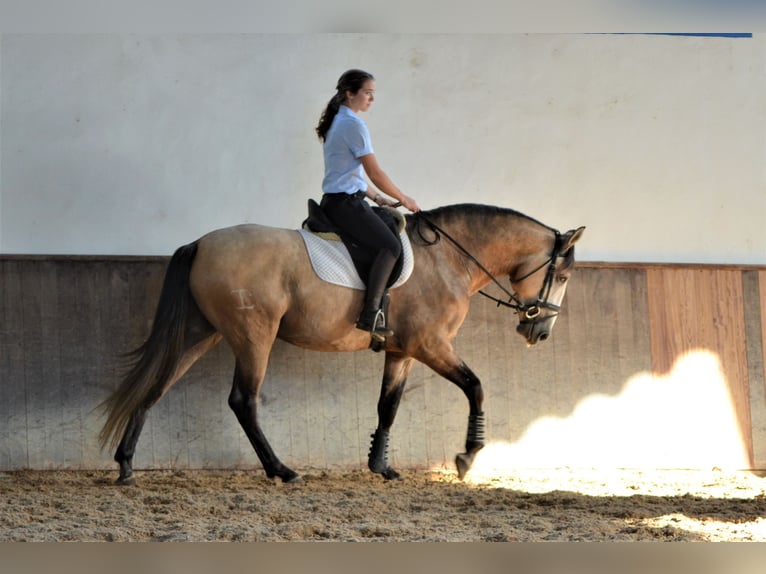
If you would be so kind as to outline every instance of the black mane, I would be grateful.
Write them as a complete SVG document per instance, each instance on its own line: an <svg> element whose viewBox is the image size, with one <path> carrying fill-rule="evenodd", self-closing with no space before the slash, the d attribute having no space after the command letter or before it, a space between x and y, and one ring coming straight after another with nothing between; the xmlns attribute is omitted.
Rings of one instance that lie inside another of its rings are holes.
<svg viewBox="0 0 766 574"><path fill-rule="evenodd" d="M490 219L496 216L509 216L522 218L532 222L554 233L560 238L559 231L527 215L512 209L482 204L465 203L443 206L430 210L423 211L417 214L407 214L407 232L411 239L417 234L421 240L427 244L438 240L438 235L432 238L424 236L420 224L431 220L439 225L449 226L450 220L474 215L484 218ZM565 258L561 265L562 270L574 266L574 246L559 255Z"/></svg>
<svg viewBox="0 0 766 574"><path fill-rule="evenodd" d="M434 209L421 211L422 215L426 218L435 222L447 222L452 219L467 216L471 216L475 215L485 217L492 217L500 215L507 216L514 216L526 219L554 232L557 232L557 230L527 215L512 209L489 205L469 203L442 206ZM408 229L418 222L418 214L407 214L408 225Z"/></svg>

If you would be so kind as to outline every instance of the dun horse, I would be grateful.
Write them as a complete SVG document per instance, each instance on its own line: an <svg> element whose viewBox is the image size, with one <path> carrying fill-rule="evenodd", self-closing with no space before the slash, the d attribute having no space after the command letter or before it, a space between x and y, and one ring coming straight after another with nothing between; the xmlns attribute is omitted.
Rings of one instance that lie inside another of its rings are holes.
<svg viewBox="0 0 766 574"><path fill-rule="evenodd" d="M108 415L100 436L102 445L116 447L115 460L120 465L119 484L134 483L132 463L136 445L149 410L196 361L224 338L231 347L236 360L229 403L269 477L291 482L301 478L277 458L258 422L258 400L272 346L277 338L304 348L323 351L355 351L370 347L370 334L355 328L364 292L323 282L313 271L304 242L297 231L250 224L216 230L177 250L168 265L152 329L146 341L134 353L135 365L103 405ZM505 304L519 315L517 330L530 346L550 336L574 263L574 243L581 237L584 227L562 233L513 210L466 203L405 216L415 264L410 280L391 291L388 324L396 333L385 341L385 363L378 405L378 421L368 459L369 469L389 480L400 477L388 462L388 438L413 360L418 360L461 389L468 399L469 413L465 451L455 458L461 479L484 444L483 392L480 380L455 352L452 343L468 312L471 297L493 281L510 297ZM511 290L505 289L496 276L509 277Z"/></svg>

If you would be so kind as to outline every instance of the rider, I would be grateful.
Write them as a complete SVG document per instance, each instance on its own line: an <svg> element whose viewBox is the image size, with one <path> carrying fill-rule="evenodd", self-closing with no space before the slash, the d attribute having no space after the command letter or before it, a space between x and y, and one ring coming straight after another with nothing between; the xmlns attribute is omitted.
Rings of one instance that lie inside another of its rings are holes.
<svg viewBox="0 0 766 574"><path fill-rule="evenodd" d="M416 212L420 209L415 200L403 193L380 167L374 153L368 128L358 114L368 110L374 100L375 82L372 74L356 69L345 71L338 81L335 93L322 113L316 132L323 145L325 172L322 184L323 194L321 205L330 220L354 240L377 251L369 274L363 310L356 324L357 328L370 332L374 337L389 336L394 333L385 327L385 320L379 321L382 303L388 281L401 250L398 238L373 211L364 198L369 198L380 206L397 204L369 187L363 176L363 171L378 189L396 200L411 212Z"/></svg>

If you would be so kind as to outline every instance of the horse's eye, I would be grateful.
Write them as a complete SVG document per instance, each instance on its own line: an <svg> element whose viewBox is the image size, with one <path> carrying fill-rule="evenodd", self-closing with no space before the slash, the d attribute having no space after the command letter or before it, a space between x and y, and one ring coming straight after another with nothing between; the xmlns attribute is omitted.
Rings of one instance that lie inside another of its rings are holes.
<svg viewBox="0 0 766 574"><path fill-rule="evenodd" d="M569 277L564 275L560 275L557 277L557 281L562 284L567 282L568 278Z"/></svg>

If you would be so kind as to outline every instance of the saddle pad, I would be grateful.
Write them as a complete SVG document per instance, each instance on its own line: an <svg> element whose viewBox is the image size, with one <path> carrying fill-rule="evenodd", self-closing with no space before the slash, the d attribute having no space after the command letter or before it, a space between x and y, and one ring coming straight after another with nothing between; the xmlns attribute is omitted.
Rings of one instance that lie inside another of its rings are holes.
<svg viewBox="0 0 766 574"><path fill-rule="evenodd" d="M298 230L304 241L313 267L319 278L329 283L361 290L366 290L366 286L361 279L353 263L347 248L341 241L323 239L310 231L303 229ZM400 276L390 288L392 289L400 286L405 283L412 273L414 266L414 259L410 242L405 230L399 232L402 244L403 267Z"/></svg>

